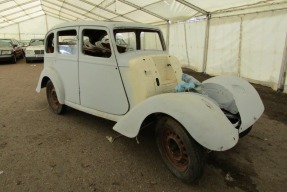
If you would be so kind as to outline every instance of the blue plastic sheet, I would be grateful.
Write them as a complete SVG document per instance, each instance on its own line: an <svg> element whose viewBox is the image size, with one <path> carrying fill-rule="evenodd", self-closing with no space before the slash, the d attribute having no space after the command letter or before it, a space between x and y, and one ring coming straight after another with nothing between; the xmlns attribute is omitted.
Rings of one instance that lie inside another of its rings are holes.
<svg viewBox="0 0 287 192"><path fill-rule="evenodd" d="M191 76L183 73L182 75L182 79L183 83L178 84L175 89L176 89L176 92L183 92L192 90L202 85L200 82Z"/></svg>
<svg viewBox="0 0 287 192"><path fill-rule="evenodd" d="M195 88L195 84L191 83L181 83L177 85L176 88L176 92L184 92L191 89Z"/></svg>

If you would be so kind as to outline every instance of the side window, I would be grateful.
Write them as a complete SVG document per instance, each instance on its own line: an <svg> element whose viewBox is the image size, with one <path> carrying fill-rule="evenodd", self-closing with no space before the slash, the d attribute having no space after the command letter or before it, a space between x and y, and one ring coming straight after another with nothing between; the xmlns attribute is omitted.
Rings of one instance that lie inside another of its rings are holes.
<svg viewBox="0 0 287 192"><path fill-rule="evenodd" d="M53 44L54 37L54 33L53 33L49 34L49 35L46 40L46 44L45 47L46 53L54 53L54 42Z"/></svg>
<svg viewBox="0 0 287 192"><path fill-rule="evenodd" d="M66 30L64 31L59 31L58 34L58 51L60 54L75 55L77 52L77 31L75 30Z"/></svg>
<svg viewBox="0 0 287 192"><path fill-rule="evenodd" d="M116 40L117 49L119 53L123 53L125 52L137 50L136 44L137 46L136 39L136 33L134 32L119 32L118 34L117 32L115 36Z"/></svg>
<svg viewBox="0 0 287 192"><path fill-rule="evenodd" d="M110 40L108 35L106 31L105 30L85 29L83 31L82 41L83 43L82 48L82 52L83 54L95 57L102 57L107 58L111 57L111 53Z"/></svg>

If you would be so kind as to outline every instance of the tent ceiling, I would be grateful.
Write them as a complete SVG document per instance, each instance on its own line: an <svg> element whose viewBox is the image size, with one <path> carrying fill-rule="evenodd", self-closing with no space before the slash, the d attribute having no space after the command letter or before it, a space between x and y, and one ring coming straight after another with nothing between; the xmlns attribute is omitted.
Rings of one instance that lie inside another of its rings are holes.
<svg viewBox="0 0 287 192"><path fill-rule="evenodd" d="M44 15L48 15L68 21L79 20L121 21L151 23L161 23L170 21L174 22L187 20L195 16L220 13L240 10L244 9L260 7L261 6L270 7L274 5L279 9L283 7L287 9L287 0L222 0L218 1L210 0L149 0L142 1L136 0L0 0L0 28L15 24L27 20Z"/></svg>

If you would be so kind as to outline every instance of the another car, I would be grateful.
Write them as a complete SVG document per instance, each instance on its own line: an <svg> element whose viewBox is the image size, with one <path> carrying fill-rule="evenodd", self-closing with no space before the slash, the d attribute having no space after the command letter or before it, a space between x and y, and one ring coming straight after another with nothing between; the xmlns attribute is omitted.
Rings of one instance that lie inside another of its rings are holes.
<svg viewBox="0 0 287 192"><path fill-rule="evenodd" d="M197 181L203 173L206 151L225 151L235 146L239 139L240 135L248 133L253 125L260 117L265 109L258 94L251 84L246 81L234 76L220 76L211 78L201 83L192 77L183 73L178 59L166 52L166 48L162 33L159 28L149 25L135 23L113 22L73 22L61 24L54 27L46 34L45 43L44 69L41 73L36 90L40 92L42 88L46 88L47 100L52 111L57 114L63 114L68 106L96 116L115 121L114 130L130 138L136 138L141 129L154 127L157 145L164 162L173 174L183 181L188 183ZM65 39L76 39L73 43L62 41ZM119 44L118 37L122 40Z"/></svg>
<svg viewBox="0 0 287 192"><path fill-rule="evenodd" d="M29 46L29 42L31 41L28 40L19 40L19 42L25 54L25 51L28 46Z"/></svg>
<svg viewBox="0 0 287 192"><path fill-rule="evenodd" d="M13 39L0 39L0 61L9 61L13 63L16 63L18 58L22 58L24 57L24 53L22 48L17 40Z"/></svg>
<svg viewBox="0 0 287 192"><path fill-rule="evenodd" d="M26 63L29 63L33 61L43 61L44 59L44 39L31 39L29 45L26 49L25 51L26 55Z"/></svg>

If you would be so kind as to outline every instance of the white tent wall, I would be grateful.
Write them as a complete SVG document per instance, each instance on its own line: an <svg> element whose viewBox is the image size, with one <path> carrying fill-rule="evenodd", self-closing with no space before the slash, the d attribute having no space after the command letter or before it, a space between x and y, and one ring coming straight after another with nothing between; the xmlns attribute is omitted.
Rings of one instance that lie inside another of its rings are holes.
<svg viewBox="0 0 287 192"><path fill-rule="evenodd" d="M170 54L175 55L180 61L183 67L188 67L198 72L203 72L204 49L205 41L206 20L203 21L172 24L168 27L168 24L159 26L163 33L165 40L169 46L168 49Z"/></svg>
<svg viewBox="0 0 287 192"><path fill-rule="evenodd" d="M230 74L234 75L238 74L239 62L240 33L240 21L241 21L240 17L227 17L223 18L219 18L211 19L210 23L209 36L208 52L206 68L206 73L211 75L215 75Z"/></svg>
<svg viewBox="0 0 287 192"><path fill-rule="evenodd" d="M170 25L169 30L169 53L174 55L179 59L180 63L184 66L188 66L189 64L188 60L186 38L185 33L186 35L185 28L185 24L183 23L180 23L176 24Z"/></svg>
<svg viewBox="0 0 287 192"><path fill-rule="evenodd" d="M46 16L42 16L29 20L19 23L19 27L20 31L19 30L20 36L20 40L29 40L33 38L44 38L44 36L47 30L46 20Z"/></svg>
<svg viewBox="0 0 287 192"><path fill-rule="evenodd" d="M0 38L12 38L20 40L29 40L33 38L44 38L45 35L48 30L55 25L58 24L65 22L66 21L47 15L43 15L23 22L8 26L9 27L0 28Z"/></svg>
<svg viewBox="0 0 287 192"><path fill-rule="evenodd" d="M210 75L217 75L230 74L242 77L254 83L265 85L277 90L280 73L281 68L287 29L287 10L281 11L270 11L266 12L242 15L217 18L210 18L208 46L206 69L206 73ZM170 25L169 32L169 53L174 55L179 58L182 66L186 66L198 72L203 72L204 58L204 45L206 25L206 21L194 22L178 23ZM285 85L285 91L287 82L286 78Z"/></svg>
<svg viewBox="0 0 287 192"><path fill-rule="evenodd" d="M242 42L241 65L240 71L241 76L246 78L256 83L259 82L262 84L269 86L276 90L277 88L284 51L285 41L287 29L287 11L279 11L277 12L269 12L244 16L242 26Z"/></svg>
<svg viewBox="0 0 287 192"><path fill-rule="evenodd" d="M0 38L10 38L19 39L19 26L20 25L16 24L14 25L13 25L3 28L0 29Z"/></svg>
<svg viewBox="0 0 287 192"><path fill-rule="evenodd" d="M206 27L206 20L202 21L196 22L189 22L185 24L186 34L187 51L188 59L188 66L192 69L198 72L203 72L204 52L205 45Z"/></svg>
<svg viewBox="0 0 287 192"><path fill-rule="evenodd" d="M67 21L59 19L58 18L47 15L46 18L47 22L47 26L48 30L52 28L54 26L58 24L60 24L64 22L68 22Z"/></svg>

